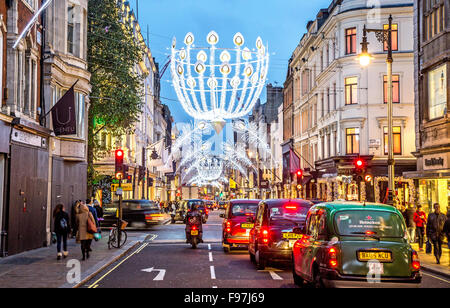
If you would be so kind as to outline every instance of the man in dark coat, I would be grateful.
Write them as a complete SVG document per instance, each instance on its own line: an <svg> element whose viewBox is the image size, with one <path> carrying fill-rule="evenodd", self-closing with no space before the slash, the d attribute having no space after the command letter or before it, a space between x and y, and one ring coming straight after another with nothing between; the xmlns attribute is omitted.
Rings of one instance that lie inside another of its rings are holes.
<svg viewBox="0 0 450 308"><path fill-rule="evenodd" d="M434 213L430 214L428 218L426 231L428 239L432 241L434 254L436 258L437 264L440 264L440 259L442 255L442 245L444 237L444 226L447 219L445 215L440 212L440 206L436 203L434 206Z"/></svg>
<svg viewBox="0 0 450 308"><path fill-rule="evenodd" d="M415 211L412 205L411 205L405 210L404 214L405 222L406 222L407 230L411 243L414 243L416 235L415 234L416 225L414 219L414 215Z"/></svg>

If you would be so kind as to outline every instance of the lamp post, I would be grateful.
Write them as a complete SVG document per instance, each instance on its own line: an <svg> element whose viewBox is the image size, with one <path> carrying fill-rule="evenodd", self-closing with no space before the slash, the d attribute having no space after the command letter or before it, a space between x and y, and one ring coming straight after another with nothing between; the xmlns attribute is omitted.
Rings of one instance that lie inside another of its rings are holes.
<svg viewBox="0 0 450 308"><path fill-rule="evenodd" d="M394 170L395 162L394 158L393 135L393 94L392 71L393 56L392 53L392 15L390 15L388 29L367 29L365 25L363 31L362 52L357 59L360 61L361 66L365 67L369 65L372 58L368 51L367 33L374 32L379 42L387 44L388 53L386 62L387 64L387 86L388 124L388 199L387 203L390 205L394 205L394 198L395 184L394 180L395 174Z"/></svg>

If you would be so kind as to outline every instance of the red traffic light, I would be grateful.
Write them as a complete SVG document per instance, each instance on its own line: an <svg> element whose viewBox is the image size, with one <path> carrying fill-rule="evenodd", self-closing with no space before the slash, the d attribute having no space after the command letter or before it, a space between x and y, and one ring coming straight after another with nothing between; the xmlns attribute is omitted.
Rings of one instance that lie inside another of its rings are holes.
<svg viewBox="0 0 450 308"><path fill-rule="evenodd" d="M355 163L356 167L358 168L362 168L364 165L364 161L361 159L357 159Z"/></svg>
<svg viewBox="0 0 450 308"><path fill-rule="evenodd" d="M117 149L115 154L116 158L123 158L124 154L123 150L119 149L118 151Z"/></svg>
<svg viewBox="0 0 450 308"><path fill-rule="evenodd" d="M297 174L298 178L299 177L303 176L303 171L302 170L298 170L296 174Z"/></svg>

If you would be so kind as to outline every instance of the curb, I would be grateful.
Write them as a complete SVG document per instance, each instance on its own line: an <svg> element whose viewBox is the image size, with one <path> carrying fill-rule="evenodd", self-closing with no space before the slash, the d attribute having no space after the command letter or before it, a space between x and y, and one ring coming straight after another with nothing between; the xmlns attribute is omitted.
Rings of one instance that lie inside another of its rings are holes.
<svg viewBox="0 0 450 308"><path fill-rule="evenodd" d="M112 264L121 258L136 247L147 239L150 235L144 235L139 238L139 239L134 241L129 244L131 246L128 248L124 249L124 251L114 256L110 259L106 261L106 263L101 266L93 272L89 274L78 283L72 286L72 285L66 283L58 288L78 288L94 277L99 273ZM92 267L91 268L95 267L95 265Z"/></svg>
<svg viewBox="0 0 450 308"><path fill-rule="evenodd" d="M449 273L440 271L434 268L427 265L425 265L421 264L421 269L425 272L429 272L434 274L439 275L448 279L450 279L450 275Z"/></svg>

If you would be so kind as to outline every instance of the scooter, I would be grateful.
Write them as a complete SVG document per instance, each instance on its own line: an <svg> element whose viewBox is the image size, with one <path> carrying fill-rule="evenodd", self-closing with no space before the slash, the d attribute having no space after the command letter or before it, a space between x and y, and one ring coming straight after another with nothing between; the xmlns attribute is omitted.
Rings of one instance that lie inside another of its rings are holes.
<svg viewBox="0 0 450 308"><path fill-rule="evenodd" d="M202 242L203 242L201 235L202 231L201 230L201 226L200 221L201 217L193 216L194 217L190 217L186 220L188 220L187 225L189 226L189 230L186 230L187 242L187 243L191 244L193 249L196 249L198 244Z"/></svg>

